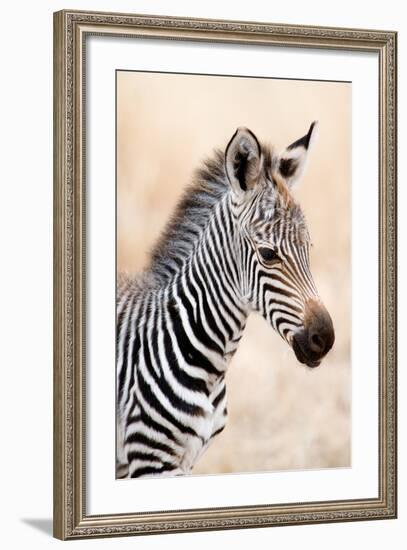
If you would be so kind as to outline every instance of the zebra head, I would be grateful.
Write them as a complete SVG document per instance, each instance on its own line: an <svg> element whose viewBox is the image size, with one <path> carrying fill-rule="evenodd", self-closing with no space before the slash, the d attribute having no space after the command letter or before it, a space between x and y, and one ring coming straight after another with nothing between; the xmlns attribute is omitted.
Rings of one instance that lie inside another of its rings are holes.
<svg viewBox="0 0 407 550"><path fill-rule="evenodd" d="M225 152L225 169L231 188L231 206L237 229L236 242L242 296L250 309L258 311L293 349L298 360L310 367L316 367L334 344L334 331L332 321L318 294L309 266L310 238L303 211L290 192L302 174L311 144L315 137L316 123L312 124L307 134L290 145L280 154L276 154L269 148L261 146L253 133L245 128L239 128L230 141Z"/></svg>

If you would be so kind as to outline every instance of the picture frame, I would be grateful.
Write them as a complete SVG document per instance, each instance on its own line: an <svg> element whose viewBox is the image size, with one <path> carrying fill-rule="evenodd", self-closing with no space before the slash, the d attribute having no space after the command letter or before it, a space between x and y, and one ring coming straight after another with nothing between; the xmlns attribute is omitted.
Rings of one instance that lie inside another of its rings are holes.
<svg viewBox="0 0 407 550"><path fill-rule="evenodd" d="M397 116L397 33L390 31L332 28L278 24L64 10L54 13L54 537L66 539L227 529L395 518L397 514L397 344L396 340L397 212L396 172ZM378 71L377 92L378 101L377 140L378 161L377 232L376 240L378 248L377 268L378 286L376 299L378 310L376 347L377 351L377 494L373 497L347 498L273 503L261 501L246 505L210 506L161 510L159 498L155 508L137 512L113 510L109 513L89 513L88 506L87 481L90 477L88 452L89 434L87 419L89 388L92 380L87 377L87 343L90 327L87 314L89 286L88 269L90 256L88 228L92 197L87 191L87 169L88 143L86 111L88 107L86 91L88 70L87 42L90 38L104 36L112 40L147 40L168 44L176 42L181 47L186 44L234 45L244 48L280 48L299 53L303 51L363 53L372 55Z"/></svg>

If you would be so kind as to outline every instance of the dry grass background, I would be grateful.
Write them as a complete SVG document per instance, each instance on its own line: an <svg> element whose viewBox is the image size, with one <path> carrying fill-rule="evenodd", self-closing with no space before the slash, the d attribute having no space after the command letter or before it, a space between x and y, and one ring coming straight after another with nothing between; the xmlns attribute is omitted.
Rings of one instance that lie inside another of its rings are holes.
<svg viewBox="0 0 407 550"><path fill-rule="evenodd" d="M193 470L197 474L337 467L350 466L351 410L351 376L350 353L351 311L351 85L344 83L336 83L120 72L117 81L117 271L140 272L147 263L149 251L198 165L216 147L224 148L237 126L247 126L262 140L273 144L280 150L305 133L313 119L320 121L320 137L313 150L300 187L295 194L305 212L314 246L311 253L311 268L320 294L332 316L336 332L336 341L333 349L318 369L311 370L299 364L291 350L262 318L254 314L250 317L244 336L227 374L228 404L229 417L225 430L212 444Z"/></svg>

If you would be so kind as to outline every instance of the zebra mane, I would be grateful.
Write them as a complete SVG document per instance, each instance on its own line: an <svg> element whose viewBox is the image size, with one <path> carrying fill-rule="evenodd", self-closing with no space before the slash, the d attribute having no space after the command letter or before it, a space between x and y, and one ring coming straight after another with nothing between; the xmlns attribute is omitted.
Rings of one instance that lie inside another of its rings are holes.
<svg viewBox="0 0 407 550"><path fill-rule="evenodd" d="M184 260L189 254L194 244L210 218L213 208L230 189L225 170L224 153L217 149L212 157L205 160L202 167L196 171L192 184L186 189L167 224L158 241L151 251L149 271L157 283L168 281L173 273L181 266Z"/></svg>

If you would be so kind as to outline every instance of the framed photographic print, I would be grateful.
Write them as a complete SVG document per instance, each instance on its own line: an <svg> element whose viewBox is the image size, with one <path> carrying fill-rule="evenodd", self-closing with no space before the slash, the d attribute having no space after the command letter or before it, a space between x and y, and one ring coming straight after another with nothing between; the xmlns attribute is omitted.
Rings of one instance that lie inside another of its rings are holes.
<svg viewBox="0 0 407 550"><path fill-rule="evenodd" d="M62 539L394 518L396 512L396 32L344 29L72 11L65 10L54 14L54 340L54 535Z"/></svg>

